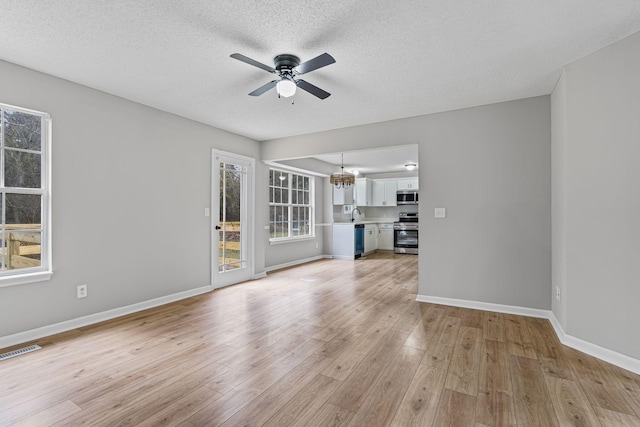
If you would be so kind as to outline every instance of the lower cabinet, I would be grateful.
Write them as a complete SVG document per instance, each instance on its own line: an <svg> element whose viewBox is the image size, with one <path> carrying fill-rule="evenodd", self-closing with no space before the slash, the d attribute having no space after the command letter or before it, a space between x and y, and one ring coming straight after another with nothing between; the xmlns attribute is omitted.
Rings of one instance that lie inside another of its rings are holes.
<svg viewBox="0 0 640 427"><path fill-rule="evenodd" d="M394 235L393 224L389 223L382 223L378 225L378 250L393 251L394 249Z"/></svg>
<svg viewBox="0 0 640 427"><path fill-rule="evenodd" d="M370 253L376 250L378 245L377 244L377 228L376 224L366 224L365 227L364 251L365 254Z"/></svg>

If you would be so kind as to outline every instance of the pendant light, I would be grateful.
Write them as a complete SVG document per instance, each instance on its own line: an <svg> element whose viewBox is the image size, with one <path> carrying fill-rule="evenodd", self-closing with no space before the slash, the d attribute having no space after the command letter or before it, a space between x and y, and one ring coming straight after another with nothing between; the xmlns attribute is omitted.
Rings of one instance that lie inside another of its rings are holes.
<svg viewBox="0 0 640 427"><path fill-rule="evenodd" d="M344 188L348 188L355 183L355 176L352 174L344 172L344 154L342 154L341 172L338 174L332 174L330 177L330 183L334 185L336 189Z"/></svg>

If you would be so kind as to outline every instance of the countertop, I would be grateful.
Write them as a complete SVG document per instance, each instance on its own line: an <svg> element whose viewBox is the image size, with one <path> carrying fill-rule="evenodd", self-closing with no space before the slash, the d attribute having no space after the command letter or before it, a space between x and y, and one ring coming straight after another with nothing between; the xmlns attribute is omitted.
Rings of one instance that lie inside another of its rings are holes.
<svg viewBox="0 0 640 427"><path fill-rule="evenodd" d="M358 220L351 222L350 220L344 221L334 221L333 224L336 225L342 225L365 224L372 224L389 223L393 223L398 220L391 218L366 218L368 219Z"/></svg>

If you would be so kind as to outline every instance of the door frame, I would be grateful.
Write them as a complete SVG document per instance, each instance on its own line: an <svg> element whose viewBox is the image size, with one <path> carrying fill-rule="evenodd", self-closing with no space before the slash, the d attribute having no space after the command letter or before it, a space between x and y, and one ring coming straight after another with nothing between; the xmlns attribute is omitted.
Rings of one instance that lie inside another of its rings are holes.
<svg viewBox="0 0 640 427"><path fill-rule="evenodd" d="M255 259L255 177L256 162L255 158L245 156L213 148L211 162L211 204L210 227L210 261L211 265L210 276L210 286L212 290L249 280L254 279ZM247 167L246 204L246 229L240 230L246 234L247 267L238 271L233 271L228 273L239 273L228 276L231 280L227 281L216 279L222 277L219 272L218 254L218 240L216 226L219 220L220 172L219 161L220 157L235 161Z"/></svg>

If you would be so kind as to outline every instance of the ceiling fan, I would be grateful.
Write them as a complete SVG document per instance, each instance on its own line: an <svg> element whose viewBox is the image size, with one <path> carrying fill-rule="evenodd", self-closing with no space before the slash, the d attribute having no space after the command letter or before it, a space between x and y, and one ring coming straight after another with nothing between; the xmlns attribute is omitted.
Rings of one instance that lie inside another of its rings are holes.
<svg viewBox="0 0 640 427"><path fill-rule="evenodd" d="M290 54L283 54L279 55L274 58L274 68L237 53L230 55L233 58L277 75L279 79L273 80L260 87L248 94L252 96L258 96L266 92L276 86L279 97L289 97L294 95L297 87L321 99L327 98L331 94L314 85L296 77L318 69L336 62L334 58L326 52L302 64L297 56Z"/></svg>

